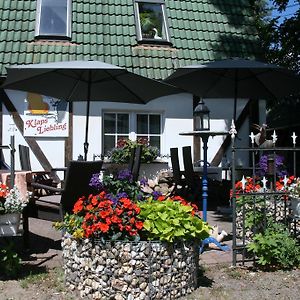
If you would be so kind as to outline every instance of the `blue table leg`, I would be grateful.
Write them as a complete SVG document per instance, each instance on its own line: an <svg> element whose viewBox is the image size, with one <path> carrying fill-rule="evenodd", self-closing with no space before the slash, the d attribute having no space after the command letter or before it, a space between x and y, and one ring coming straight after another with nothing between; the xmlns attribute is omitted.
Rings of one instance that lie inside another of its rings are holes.
<svg viewBox="0 0 300 300"><path fill-rule="evenodd" d="M208 147L207 146L208 141L208 137L204 136L203 138L202 136L203 146L203 157L204 163L203 168L202 187L202 191L203 209L203 219L206 223L207 219L207 206L208 190L207 171L207 151Z"/></svg>

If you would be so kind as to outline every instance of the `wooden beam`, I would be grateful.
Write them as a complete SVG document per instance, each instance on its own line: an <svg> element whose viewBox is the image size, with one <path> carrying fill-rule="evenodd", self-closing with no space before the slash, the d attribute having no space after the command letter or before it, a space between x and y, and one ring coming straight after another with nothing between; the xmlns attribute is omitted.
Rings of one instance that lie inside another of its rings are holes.
<svg viewBox="0 0 300 300"><path fill-rule="evenodd" d="M210 164L212 165L210 166L218 166L220 163L224 154L227 150L231 143L231 136L229 135L227 135L219 149L212 160ZM242 111L238 118L237 118L235 126L236 126L236 130L239 131L244 122L249 114L249 112L250 108L255 101L258 101L256 100L249 100Z"/></svg>
<svg viewBox="0 0 300 300"><path fill-rule="evenodd" d="M69 102L69 132L68 136L65 141L65 162L72 160L73 154L73 103L71 102Z"/></svg>
<svg viewBox="0 0 300 300"><path fill-rule="evenodd" d="M13 119L16 126L23 136L24 123L20 115L11 101L3 89L0 89L0 98L11 115ZM45 155L36 141L34 137L24 137L28 145L46 172L47 171L51 171L52 167L52 166Z"/></svg>

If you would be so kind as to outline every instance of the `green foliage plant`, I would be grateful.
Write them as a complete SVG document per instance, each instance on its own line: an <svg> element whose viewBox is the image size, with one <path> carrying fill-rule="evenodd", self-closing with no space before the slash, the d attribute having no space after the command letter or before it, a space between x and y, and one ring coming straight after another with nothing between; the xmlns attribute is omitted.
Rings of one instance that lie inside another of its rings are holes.
<svg viewBox="0 0 300 300"><path fill-rule="evenodd" d="M141 162L144 163L150 163L154 161L157 157L159 155L159 151L158 147L150 146L148 140L146 139L140 138L135 141L133 141L129 139L120 139L118 142L117 147L112 150L111 153L110 158L112 163L128 163L130 159L131 155L132 148L136 148L137 146L142 145Z"/></svg>
<svg viewBox="0 0 300 300"><path fill-rule="evenodd" d="M252 253L258 258L257 265L262 268L269 269L275 268L278 269L290 269L294 267L298 267L300 264L300 248L296 240L291 237L290 234L284 225L280 223L275 223L270 217L267 221L267 226L265 230L256 234L254 234L252 242L247 245L247 250Z"/></svg>
<svg viewBox="0 0 300 300"><path fill-rule="evenodd" d="M83 238L84 232L82 226L84 217L74 214L69 214L67 213L64 217L63 221L53 223L53 227L57 230L61 230L66 232L71 235L75 238L78 239Z"/></svg>
<svg viewBox="0 0 300 300"><path fill-rule="evenodd" d="M13 249L13 243L11 243L6 246L1 248L0 251L0 267L1 273L5 274L4 276L8 278L12 278L16 277L20 269L21 265L21 261L18 255Z"/></svg>
<svg viewBox="0 0 300 300"><path fill-rule="evenodd" d="M139 217L144 223L144 229L149 240L159 240L167 242L172 242L195 239L202 240L209 236L209 226L193 213L193 207L190 205L184 205L178 201L174 201L169 198L163 201L155 200L151 197L146 201L138 204L141 209Z"/></svg>

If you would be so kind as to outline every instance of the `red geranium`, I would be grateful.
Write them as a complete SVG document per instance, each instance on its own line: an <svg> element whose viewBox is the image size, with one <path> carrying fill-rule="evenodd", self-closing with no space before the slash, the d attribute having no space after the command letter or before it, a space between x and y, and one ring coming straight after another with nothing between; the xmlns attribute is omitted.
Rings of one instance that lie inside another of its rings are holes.
<svg viewBox="0 0 300 300"><path fill-rule="evenodd" d="M87 197L82 197L75 203L73 213L84 217L83 220L82 228L84 232L84 237L102 237L106 239L109 239L116 235L118 235L119 240L137 236L143 227L143 221L137 220L137 216L140 212L140 208L128 198L124 197L113 202L109 197L111 196L102 191L100 194L86 198Z"/></svg>

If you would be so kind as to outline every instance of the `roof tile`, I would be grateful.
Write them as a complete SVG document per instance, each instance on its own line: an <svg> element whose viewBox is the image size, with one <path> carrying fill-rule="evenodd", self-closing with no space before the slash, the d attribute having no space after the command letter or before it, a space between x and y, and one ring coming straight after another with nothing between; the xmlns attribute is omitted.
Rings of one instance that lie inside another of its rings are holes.
<svg viewBox="0 0 300 300"><path fill-rule="evenodd" d="M61 42L34 40L36 9L36 1L12 0L10 1L0 1L0 21L2 29L0 33L0 71L2 75L6 74L5 66L14 63L32 63L81 59L99 59L109 63L117 64L135 72L151 78L161 79L166 77L173 72L175 67L196 63L206 62L218 58L224 58L232 56L257 56L261 55L250 8L243 1L231 0L166 0L167 15L171 36L171 45L163 45L158 43L154 45L147 44L143 45L137 43L135 26L134 7L132 0L109 0L105 1L97 0L72 0L72 36L70 42L66 41Z"/></svg>

